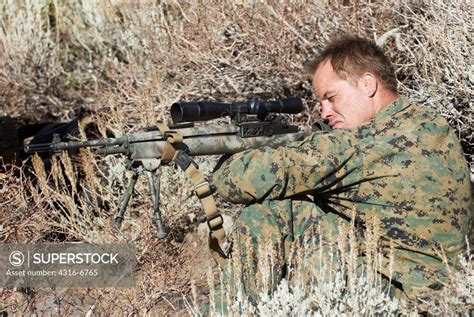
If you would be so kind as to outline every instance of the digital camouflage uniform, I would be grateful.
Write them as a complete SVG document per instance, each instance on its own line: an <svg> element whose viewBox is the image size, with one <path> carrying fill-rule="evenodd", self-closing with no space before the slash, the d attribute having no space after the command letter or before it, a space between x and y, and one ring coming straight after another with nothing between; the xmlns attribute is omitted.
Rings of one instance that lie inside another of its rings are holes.
<svg viewBox="0 0 474 317"><path fill-rule="evenodd" d="M468 167L459 143L445 119L435 114L432 110L419 107L401 96L396 101L380 110L372 120L357 129L339 129L327 132L315 132L304 140L276 148L265 147L240 153L227 160L213 176L212 180L219 194L230 202L246 204L238 219L235 245L241 248L242 260L246 262L245 255L254 257L262 245L272 245L277 247L282 258L287 260L289 247L309 231L316 224L330 231L340 221L349 223L355 214L355 221L359 228L364 228L364 220L376 217L380 220L382 241L385 246L392 245L394 249L393 272L386 265L381 268L381 273L388 276L392 272L394 283L402 286L406 296L410 296L428 287L436 289L444 279L445 265L440 251L442 247L449 262L454 262L459 254L466 250L465 237L468 233L471 216L470 204L471 196ZM246 281L247 292L253 296L254 281ZM283 272L276 274L275 281L283 277ZM249 244L253 250L244 250Z"/></svg>

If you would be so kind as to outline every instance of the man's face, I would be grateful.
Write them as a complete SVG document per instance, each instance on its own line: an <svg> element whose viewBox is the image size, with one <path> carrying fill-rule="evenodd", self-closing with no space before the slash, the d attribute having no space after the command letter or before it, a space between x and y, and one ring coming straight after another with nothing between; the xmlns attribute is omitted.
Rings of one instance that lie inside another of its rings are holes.
<svg viewBox="0 0 474 317"><path fill-rule="evenodd" d="M364 81L362 77L354 82L350 82L339 77L334 70L329 60L321 63L314 75L313 80L313 88L316 95L322 106L321 118L328 121L330 126L334 129L347 128L355 128L370 120L375 114L375 106L373 100L364 87Z"/></svg>

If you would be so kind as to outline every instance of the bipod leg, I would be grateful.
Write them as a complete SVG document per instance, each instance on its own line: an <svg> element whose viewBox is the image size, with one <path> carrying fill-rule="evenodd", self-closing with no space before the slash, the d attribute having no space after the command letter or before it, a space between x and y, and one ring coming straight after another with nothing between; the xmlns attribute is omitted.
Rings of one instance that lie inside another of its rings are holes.
<svg viewBox="0 0 474 317"><path fill-rule="evenodd" d="M124 217L125 212L129 202L134 190L136 184L141 171L137 169L134 169L134 174L133 174L124 196L122 198L119 211L116 216L115 215L113 229L117 231L119 231L122 222Z"/></svg>
<svg viewBox="0 0 474 317"><path fill-rule="evenodd" d="M167 233L166 233L161 215L160 208L160 180L155 176L153 172L147 170L146 172L148 179L149 183L149 187L152 198L153 206L154 213L153 222L156 228L158 238L162 239L162 238L166 237Z"/></svg>

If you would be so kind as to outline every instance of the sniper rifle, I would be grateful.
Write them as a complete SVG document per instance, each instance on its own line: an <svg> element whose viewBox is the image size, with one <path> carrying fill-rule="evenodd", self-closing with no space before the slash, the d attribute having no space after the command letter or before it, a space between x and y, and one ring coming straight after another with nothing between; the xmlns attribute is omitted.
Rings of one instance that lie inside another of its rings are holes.
<svg viewBox="0 0 474 317"><path fill-rule="evenodd" d="M153 222L159 238L164 238L166 234L160 210L160 180L155 175L161 167L174 161L191 179L195 192L203 205L212 237L220 241L223 237L223 220L216 208L210 184L203 176L190 156L211 155L228 155L251 149L265 146L276 147L283 144L301 140L312 132L300 130L298 126L291 125L286 117L278 114L296 114L304 110L301 99L294 97L273 101L264 101L253 99L243 102L227 103L203 101L195 102L178 102L171 105L170 112L173 123L170 127L160 123L155 127L134 133L127 133L120 137L81 141L62 142L56 134L52 143L36 144L25 145L25 153L73 151L81 148L98 147L97 154L102 155L122 154L127 157L126 167L134 172L120 204L119 210L114 219L114 227L119 230L128 204L139 176L143 173L147 175L148 183L152 198L154 214ZM195 122L212 120L222 117L230 117L232 123L196 126ZM326 130L330 128L326 125L320 122L316 130Z"/></svg>

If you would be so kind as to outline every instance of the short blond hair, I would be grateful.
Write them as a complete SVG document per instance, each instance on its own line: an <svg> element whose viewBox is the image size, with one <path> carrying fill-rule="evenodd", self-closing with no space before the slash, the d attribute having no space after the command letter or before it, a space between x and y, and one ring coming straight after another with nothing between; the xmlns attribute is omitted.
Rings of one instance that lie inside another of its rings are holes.
<svg viewBox="0 0 474 317"><path fill-rule="evenodd" d="M330 61L331 65L338 76L346 80L353 80L358 78L366 72L371 72L378 78L387 89L395 93L398 93L395 71L394 67L390 60L384 53L381 48L377 46L375 42L358 36L350 35L345 35L331 41L316 58L309 62L306 66L308 72L313 75L321 64L326 61Z"/></svg>

